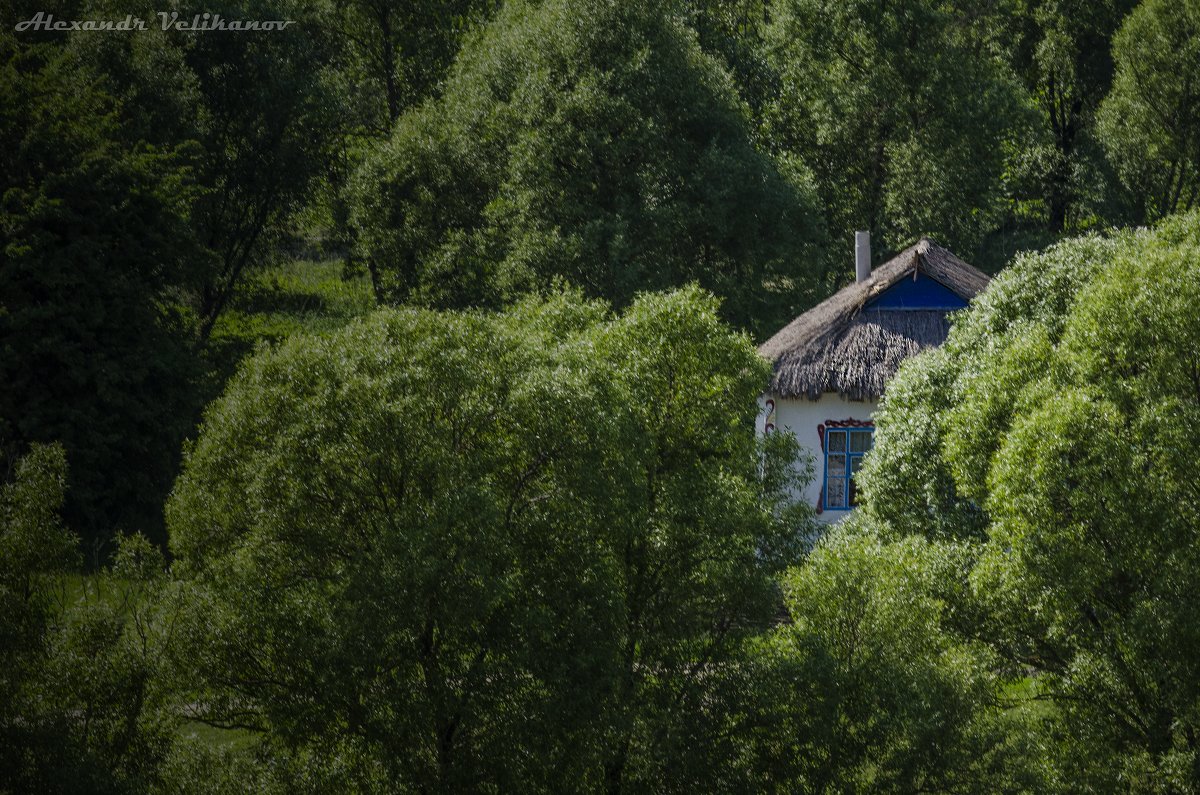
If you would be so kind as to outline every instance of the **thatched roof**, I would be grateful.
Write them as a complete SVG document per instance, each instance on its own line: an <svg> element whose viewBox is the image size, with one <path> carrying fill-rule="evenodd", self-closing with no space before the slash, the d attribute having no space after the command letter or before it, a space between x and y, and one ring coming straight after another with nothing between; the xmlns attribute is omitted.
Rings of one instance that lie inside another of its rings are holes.
<svg viewBox="0 0 1200 795"><path fill-rule="evenodd" d="M904 359L944 342L950 328L946 310L926 310L866 308L871 302L905 278L925 274L967 302L989 284L989 277L926 237L920 241L872 271L869 279L846 287L790 323L759 347L760 354L775 364L768 392L787 398L806 397L817 400L823 392L837 392L852 399L878 399Z"/></svg>

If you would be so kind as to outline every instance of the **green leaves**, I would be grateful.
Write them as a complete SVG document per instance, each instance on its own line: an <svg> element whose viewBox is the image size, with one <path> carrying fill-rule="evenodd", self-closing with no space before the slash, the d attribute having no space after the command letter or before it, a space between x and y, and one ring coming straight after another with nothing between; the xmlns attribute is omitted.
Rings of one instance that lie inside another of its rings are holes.
<svg viewBox="0 0 1200 795"><path fill-rule="evenodd" d="M402 117L390 141L365 163L357 178L357 223L365 254L375 263L387 298L437 307L491 306L564 280L595 296L626 307L640 290L671 288L695 281L723 298L723 316L760 335L779 326L809 301L816 283L813 247L821 238L806 180L795 179L754 148L746 115L725 72L698 48L693 35L667 5L564 1L532 6L514 2L464 48L440 98Z"/></svg>
<svg viewBox="0 0 1200 795"><path fill-rule="evenodd" d="M1023 124L1019 89L1008 66L979 40L986 37L986 15L964 13L953 5L918 1L883 5L865 2L831 3L820 0L799 0L782 5L767 32L772 62L780 76L780 93L768 115L768 135L776 145L799 156L811 165L833 241L849 241L854 229L870 229L885 246L896 251L927 232L961 253L971 252L996 218L1004 159L1002 142L1014 136Z"/></svg>
<svg viewBox="0 0 1200 795"><path fill-rule="evenodd" d="M0 382L0 451L12 460L33 443L62 443L72 460L71 483L66 502L67 523L80 532L96 567L108 557L119 530L142 530L164 544L160 510L178 466L179 444L194 423L202 399L200 350L244 273L274 256L281 235L324 171L339 112L327 72L332 45L318 8L250 2L220 9L225 19L293 19L287 31L201 34L154 31L154 13L131 9L152 25L137 35L59 36L54 44L9 30L0 41L3 161L0 171L0 280L4 285L0 315ZM86 12L103 19L107 2Z"/></svg>
<svg viewBox="0 0 1200 795"><path fill-rule="evenodd" d="M3 578L6 595L13 598L28 598L34 587L33 579L65 570L70 566L74 552L74 541L61 525L59 514L65 493L67 472L66 457L61 446L36 445L18 462L14 480L4 484L0 493L0 517L3 521L3 534L0 538L0 558L3 562Z"/></svg>
<svg viewBox="0 0 1200 795"><path fill-rule="evenodd" d="M1151 221L1194 207L1200 187L1200 107L1195 79L1200 72L1200 6L1194 2L1158 1L1141 3L1128 17L1112 42L1116 71L1113 87L1100 110L1100 131L1106 148L1126 186L1133 192L1144 218Z"/></svg>
<svg viewBox="0 0 1200 795"><path fill-rule="evenodd" d="M320 766L352 763L350 778L365 785L378 770L403 787L456 787L478 782L556 789L568 782L652 782L670 775L660 751L686 716L702 708L706 668L732 656L745 634L771 617L775 603L770 575L796 559L794 514L776 517L785 477L776 473L765 493L752 425L763 366L747 338L732 334L716 319L716 300L693 287L673 294L644 296L619 319L571 294L523 302L502 315L383 311L328 338L298 338L251 358L210 412L168 509L177 570L184 575L186 659L196 688L191 698L208 722L255 726L281 749L319 752Z"/></svg>
<svg viewBox="0 0 1200 795"><path fill-rule="evenodd" d="M201 258L189 224L187 160L177 153L125 142L114 99L94 84L91 73L75 64L71 54L5 40L0 45L6 76L0 83L7 110L3 118L5 148L0 213L0 280L4 285L0 311L0 381L0 451L12 461L33 443L61 443L73 463L66 506L70 526L80 531L94 555L114 534L113 525L161 531L161 501L169 487L177 445L188 421L187 388L195 366L188 347L187 316L178 302L179 294L194 286Z"/></svg>
<svg viewBox="0 0 1200 795"><path fill-rule="evenodd" d="M891 544L852 526L838 527L817 547L811 558L784 581L794 625L779 630L778 637L799 656L823 655L830 667L824 674L825 694L835 712L829 725L825 760L812 771L819 787L905 791L926 787L951 786L957 776L969 781L978 773L969 762L972 734L991 685L987 670L989 655L985 646L960 640L945 629L944 593L953 593L955 581L961 579L963 554L952 545L935 545L914 536Z"/></svg>
<svg viewBox="0 0 1200 795"><path fill-rule="evenodd" d="M1152 790L1158 780L1189 788L1194 779L1189 742L1197 697L1194 663L1199 633L1186 596L1200 581L1200 561L1195 554L1197 471L1191 452L1200 440L1200 392L1196 388L1198 242L1195 216L1180 216L1149 232L1066 242L1040 255L1020 258L959 318L944 349L906 364L891 386L880 417L875 452L863 474L867 520L903 535L951 536L970 542L969 586L953 600L970 622L956 621L957 631L983 638L1009 664L1035 673L1040 686L1061 713L1062 727L1055 730L1055 766L1101 790L1123 781ZM942 496L922 498L912 488L935 483ZM914 420L927 432L923 438L908 438Z"/></svg>
<svg viewBox="0 0 1200 795"><path fill-rule="evenodd" d="M0 488L0 697L6 708L0 716L0 787L6 791L103 792L146 792L157 779L158 767L170 742L170 721L164 719L161 633L169 623L151 605L163 578L162 555L142 536L122 540L117 569L84 580L75 573L78 539L66 531L59 516L64 496L67 468L62 447L36 445L17 465L15 478Z"/></svg>

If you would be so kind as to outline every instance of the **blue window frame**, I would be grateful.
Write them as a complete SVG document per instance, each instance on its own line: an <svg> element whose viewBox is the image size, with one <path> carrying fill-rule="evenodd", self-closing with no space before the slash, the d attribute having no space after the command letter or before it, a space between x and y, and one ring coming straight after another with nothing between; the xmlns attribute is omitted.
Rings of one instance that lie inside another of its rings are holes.
<svg viewBox="0 0 1200 795"><path fill-rule="evenodd" d="M830 428L825 430L825 477L823 487L824 509L847 510L858 504L858 496L854 479L861 466L863 456L873 447L873 427L857 428Z"/></svg>

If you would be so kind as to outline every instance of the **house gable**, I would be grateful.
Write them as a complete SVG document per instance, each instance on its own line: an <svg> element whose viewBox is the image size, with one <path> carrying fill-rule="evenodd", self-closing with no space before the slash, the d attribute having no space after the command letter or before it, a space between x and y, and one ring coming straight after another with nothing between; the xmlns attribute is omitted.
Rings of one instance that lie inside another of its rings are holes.
<svg viewBox="0 0 1200 795"><path fill-rule="evenodd" d="M864 309L921 310L939 310L950 311L965 308L968 302L936 280L923 273L916 271L915 278L903 278L876 298L867 303Z"/></svg>
<svg viewBox="0 0 1200 795"><path fill-rule="evenodd" d="M953 312L966 306L989 283L987 276L937 244L925 238L801 315L761 345L758 352L772 363L773 373L766 391L778 397L816 400L829 391L856 400L878 400L903 360L946 341Z"/></svg>
<svg viewBox="0 0 1200 795"><path fill-rule="evenodd" d="M760 399L760 433L790 432L812 458L814 478L796 496L814 506L819 522L836 522L856 505L856 474L873 444L873 415L888 383L905 359L942 344L949 334L953 312L963 309L989 283L987 276L928 239L922 240L838 292L795 319L760 346L759 351L772 365L772 377Z"/></svg>

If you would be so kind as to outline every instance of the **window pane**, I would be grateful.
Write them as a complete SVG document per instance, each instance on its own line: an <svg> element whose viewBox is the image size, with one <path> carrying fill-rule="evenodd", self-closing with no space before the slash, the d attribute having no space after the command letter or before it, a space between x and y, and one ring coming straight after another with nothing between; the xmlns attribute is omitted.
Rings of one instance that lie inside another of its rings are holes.
<svg viewBox="0 0 1200 795"><path fill-rule="evenodd" d="M844 452L846 449L846 442L845 431L839 430L834 431L829 431L828 436L828 452Z"/></svg>
<svg viewBox="0 0 1200 795"><path fill-rule="evenodd" d="M846 507L846 479L836 478L828 480L827 487L826 506L830 508Z"/></svg>
<svg viewBox="0 0 1200 795"><path fill-rule="evenodd" d="M872 431L850 431L850 452L865 452L871 449L872 443Z"/></svg>
<svg viewBox="0 0 1200 795"><path fill-rule="evenodd" d="M844 477L846 474L846 458L845 454L832 454L827 457L827 477Z"/></svg>
<svg viewBox="0 0 1200 795"><path fill-rule="evenodd" d="M850 466L851 478L849 484L848 504L855 507L858 503L858 490L854 476L860 470L863 460L862 455L852 455L850 458Z"/></svg>

